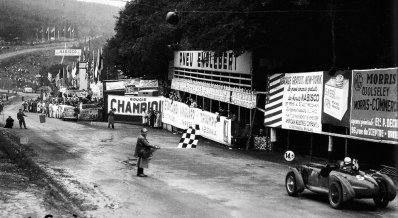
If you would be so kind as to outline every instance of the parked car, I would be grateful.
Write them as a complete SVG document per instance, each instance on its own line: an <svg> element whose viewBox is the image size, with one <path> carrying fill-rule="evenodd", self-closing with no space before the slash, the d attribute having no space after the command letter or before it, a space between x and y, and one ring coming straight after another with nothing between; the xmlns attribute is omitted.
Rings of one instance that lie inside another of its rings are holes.
<svg viewBox="0 0 398 218"><path fill-rule="evenodd" d="M23 90L24 93L33 93L33 89L30 87L25 87Z"/></svg>
<svg viewBox="0 0 398 218"><path fill-rule="evenodd" d="M288 195L295 196L307 189L316 193L325 194L329 195L329 202L332 208L340 208L344 203L353 199L366 198L373 199L376 206L380 208L387 207L388 203L396 198L396 191L392 179L385 175L378 172L371 172L368 174L362 171L360 171L358 166L354 164L344 164L343 160L337 163L335 164L328 164L308 163L295 168L289 168L291 169L287 174L285 180L285 185Z"/></svg>
<svg viewBox="0 0 398 218"><path fill-rule="evenodd" d="M77 120L78 118L78 114L76 112L75 107L68 105L61 105L61 107L60 114L61 114L60 118L63 120Z"/></svg>

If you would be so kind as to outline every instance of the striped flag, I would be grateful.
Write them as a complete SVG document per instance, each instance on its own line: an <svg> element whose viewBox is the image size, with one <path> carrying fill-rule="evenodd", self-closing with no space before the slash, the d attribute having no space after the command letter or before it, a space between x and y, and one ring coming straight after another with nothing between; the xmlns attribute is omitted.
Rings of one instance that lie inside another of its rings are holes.
<svg viewBox="0 0 398 218"><path fill-rule="evenodd" d="M101 48L99 53L99 57L98 61L99 59L98 66L98 78L100 82L101 80L101 75L103 68L103 55L102 48Z"/></svg>
<svg viewBox="0 0 398 218"><path fill-rule="evenodd" d="M265 115L264 113L265 118L264 122L265 126L274 127L282 127L282 106L284 86L281 83L281 79L286 75L284 74L275 74L268 77L267 87L268 93L266 98L265 109Z"/></svg>

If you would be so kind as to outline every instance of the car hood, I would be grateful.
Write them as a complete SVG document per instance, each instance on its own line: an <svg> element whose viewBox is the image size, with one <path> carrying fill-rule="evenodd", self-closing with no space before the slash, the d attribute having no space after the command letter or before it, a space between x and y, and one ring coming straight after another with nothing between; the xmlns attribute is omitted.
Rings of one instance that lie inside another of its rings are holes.
<svg viewBox="0 0 398 218"><path fill-rule="evenodd" d="M376 181L372 176L365 173L361 171L357 171L359 172L346 173L348 172L338 172L338 174L339 174L347 180L351 185L354 190L362 189L371 190L378 190L378 185Z"/></svg>

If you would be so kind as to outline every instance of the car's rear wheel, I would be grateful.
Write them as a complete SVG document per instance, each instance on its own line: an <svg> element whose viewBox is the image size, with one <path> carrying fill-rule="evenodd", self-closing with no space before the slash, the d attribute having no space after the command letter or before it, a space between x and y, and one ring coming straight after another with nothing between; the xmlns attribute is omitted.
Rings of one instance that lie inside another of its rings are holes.
<svg viewBox="0 0 398 218"><path fill-rule="evenodd" d="M386 208L389 203L388 196L388 192L387 187L385 183L385 182L378 180L377 181L379 187L379 191L377 196L373 198L375 205L380 208Z"/></svg>
<svg viewBox="0 0 398 218"><path fill-rule="evenodd" d="M341 208L341 207L343 203L343 198L342 189L339 183L333 181L329 187L329 202L331 206L332 207L336 209Z"/></svg>
<svg viewBox="0 0 398 218"><path fill-rule="evenodd" d="M298 196L297 185L295 175L293 172L289 172L286 177L285 181L285 185L288 195L293 196Z"/></svg>

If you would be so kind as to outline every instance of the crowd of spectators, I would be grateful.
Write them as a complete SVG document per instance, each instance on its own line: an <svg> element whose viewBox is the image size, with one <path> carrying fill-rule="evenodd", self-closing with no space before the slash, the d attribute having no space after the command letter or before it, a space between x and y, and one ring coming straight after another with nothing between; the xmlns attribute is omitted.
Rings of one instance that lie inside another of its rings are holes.
<svg viewBox="0 0 398 218"><path fill-rule="evenodd" d="M25 112L41 113L50 118L61 118L62 109L62 105L67 105L72 106L76 108L76 113L80 113L78 109L80 104L92 104L100 108L104 108L104 103L102 98L86 98L78 97L75 95L65 95L62 97L55 97L51 96L43 100L39 98L34 99L30 99L22 103L24 113Z"/></svg>
<svg viewBox="0 0 398 218"><path fill-rule="evenodd" d="M143 112L143 119L142 121L144 125L145 126L153 128L162 128L162 115L161 111L150 109L145 112Z"/></svg>

